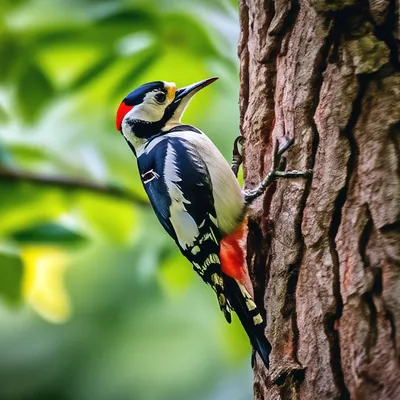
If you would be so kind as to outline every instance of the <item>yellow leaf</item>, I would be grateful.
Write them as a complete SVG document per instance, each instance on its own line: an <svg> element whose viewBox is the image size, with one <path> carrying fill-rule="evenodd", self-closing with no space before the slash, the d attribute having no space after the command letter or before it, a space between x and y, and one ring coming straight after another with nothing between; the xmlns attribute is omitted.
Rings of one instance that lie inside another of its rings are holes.
<svg viewBox="0 0 400 400"><path fill-rule="evenodd" d="M71 311L70 301L63 281L67 263L67 255L55 246L25 246L22 251L22 256L25 265L23 283L23 294L28 304L40 315L44 318L54 323L60 323L64 322L70 317Z"/></svg>

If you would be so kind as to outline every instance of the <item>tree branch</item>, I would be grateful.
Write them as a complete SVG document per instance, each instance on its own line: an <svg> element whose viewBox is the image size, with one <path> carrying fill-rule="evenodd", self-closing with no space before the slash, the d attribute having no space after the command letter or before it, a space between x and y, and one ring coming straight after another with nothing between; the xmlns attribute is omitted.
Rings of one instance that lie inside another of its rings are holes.
<svg viewBox="0 0 400 400"><path fill-rule="evenodd" d="M129 192L119 187L100 184L83 179L60 176L49 176L23 171L0 168L0 181L22 181L31 182L39 185L59 187L65 189L80 190L93 192L129 201L141 206L147 206L150 204L144 199L131 192Z"/></svg>

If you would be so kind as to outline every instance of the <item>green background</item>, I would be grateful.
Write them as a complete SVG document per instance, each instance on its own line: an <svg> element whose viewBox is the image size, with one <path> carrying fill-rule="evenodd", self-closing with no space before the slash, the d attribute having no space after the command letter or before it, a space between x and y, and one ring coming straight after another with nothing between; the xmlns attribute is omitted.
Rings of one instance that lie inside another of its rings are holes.
<svg viewBox="0 0 400 400"><path fill-rule="evenodd" d="M178 399L243 400L251 398L250 345L235 317L232 325L226 324L211 290L203 284L157 221L150 208L137 175L136 161L115 126L115 112L123 97L140 84L154 80L175 81L179 87L213 76L221 78L194 98L183 119L206 132L229 160L234 139L238 134L238 65L236 50L239 29L236 2L225 0L135 0L90 1L86 0L3 0L0 4L0 400L109 400L159 400ZM46 185L32 181L32 174L37 178L52 177L86 181L116 189L110 195L58 184Z"/></svg>

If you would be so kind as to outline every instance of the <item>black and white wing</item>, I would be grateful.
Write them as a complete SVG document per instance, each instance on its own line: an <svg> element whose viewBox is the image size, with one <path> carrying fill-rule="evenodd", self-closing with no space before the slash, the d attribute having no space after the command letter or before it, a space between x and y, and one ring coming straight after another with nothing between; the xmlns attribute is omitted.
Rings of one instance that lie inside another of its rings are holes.
<svg viewBox="0 0 400 400"><path fill-rule="evenodd" d="M165 229L176 242L184 255L192 263L193 267L206 283L212 286L217 295L220 306L229 322L230 320L230 308L225 297L223 279L221 275L220 255L220 236L214 203L211 179L206 165L194 147L186 139L166 135L155 139L157 144L150 143L147 150L138 157L138 164L143 184L157 217Z"/></svg>

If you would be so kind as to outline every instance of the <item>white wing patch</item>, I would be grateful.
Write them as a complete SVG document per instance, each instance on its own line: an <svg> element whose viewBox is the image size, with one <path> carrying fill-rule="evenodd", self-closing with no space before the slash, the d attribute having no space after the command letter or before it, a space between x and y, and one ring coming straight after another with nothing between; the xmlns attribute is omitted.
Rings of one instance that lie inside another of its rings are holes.
<svg viewBox="0 0 400 400"><path fill-rule="evenodd" d="M186 249L194 244L195 240L200 233L195 221L185 208L185 204L191 204L184 196L182 192L176 183L180 182L182 180L179 175L176 165L176 153L172 146L168 143L165 161L165 180L171 200L170 213L170 220L178 239L180 246L184 249Z"/></svg>
<svg viewBox="0 0 400 400"><path fill-rule="evenodd" d="M230 167L217 148L205 134L201 134L191 131L178 131L169 133L168 136L182 138L189 142L192 147L196 150L207 166L211 180L213 189L213 196L218 223L216 224L222 233L231 233L237 228L238 222L242 220L244 205L244 200L242 191L236 178L232 172Z"/></svg>

